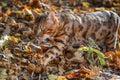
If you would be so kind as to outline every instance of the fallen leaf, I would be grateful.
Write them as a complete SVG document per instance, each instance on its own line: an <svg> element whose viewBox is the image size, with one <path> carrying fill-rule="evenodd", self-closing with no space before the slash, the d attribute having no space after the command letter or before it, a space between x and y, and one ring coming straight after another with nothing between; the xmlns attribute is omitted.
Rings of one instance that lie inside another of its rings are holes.
<svg viewBox="0 0 120 80"><path fill-rule="evenodd" d="M7 15L11 14L11 10L9 9L7 9L6 13Z"/></svg>
<svg viewBox="0 0 120 80"><path fill-rule="evenodd" d="M86 8L90 7L89 6L89 3L87 2L82 2L82 5Z"/></svg>
<svg viewBox="0 0 120 80"><path fill-rule="evenodd" d="M110 61L114 61L115 57L115 52L111 51L105 53L106 59Z"/></svg>
<svg viewBox="0 0 120 80"><path fill-rule="evenodd" d="M54 80L68 80L63 76L59 76Z"/></svg>
<svg viewBox="0 0 120 80"><path fill-rule="evenodd" d="M4 79L7 78L7 69L0 68L0 79Z"/></svg>
<svg viewBox="0 0 120 80"><path fill-rule="evenodd" d="M51 5L50 8L52 10L56 10L58 7L54 5Z"/></svg>
<svg viewBox="0 0 120 80"><path fill-rule="evenodd" d="M34 64L30 63L27 68L29 71L35 71L36 66Z"/></svg>
<svg viewBox="0 0 120 80"><path fill-rule="evenodd" d="M57 76L55 75L50 75L49 74L48 79L45 80L56 80L57 78Z"/></svg>
<svg viewBox="0 0 120 80"><path fill-rule="evenodd" d="M1 2L2 6L2 7L6 7L8 5L4 2Z"/></svg>
<svg viewBox="0 0 120 80"><path fill-rule="evenodd" d="M116 50L115 49L115 54L120 57L120 51Z"/></svg>
<svg viewBox="0 0 120 80"><path fill-rule="evenodd" d="M29 48L27 48L22 51L28 53L34 52Z"/></svg>
<svg viewBox="0 0 120 80"><path fill-rule="evenodd" d="M93 71L84 67L81 67L80 69L74 72L72 72L66 75L67 80L68 79L75 78L89 78L94 76L95 75Z"/></svg>
<svg viewBox="0 0 120 80"><path fill-rule="evenodd" d="M0 21L2 19L3 13L0 12L0 16L1 18Z"/></svg>
<svg viewBox="0 0 120 80"><path fill-rule="evenodd" d="M13 36L9 36L8 39L9 40L15 42L13 43L18 43L19 39Z"/></svg>

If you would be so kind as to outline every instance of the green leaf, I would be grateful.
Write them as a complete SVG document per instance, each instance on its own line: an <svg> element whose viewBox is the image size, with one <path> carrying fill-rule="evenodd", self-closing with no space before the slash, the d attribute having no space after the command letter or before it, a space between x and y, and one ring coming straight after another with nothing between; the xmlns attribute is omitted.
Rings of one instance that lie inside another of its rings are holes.
<svg viewBox="0 0 120 80"><path fill-rule="evenodd" d="M2 7L6 7L8 5L4 2L1 2L2 6Z"/></svg>
<svg viewBox="0 0 120 80"><path fill-rule="evenodd" d="M105 60L102 58L101 58L98 56L99 61L102 66L106 65L105 64Z"/></svg>
<svg viewBox="0 0 120 80"><path fill-rule="evenodd" d="M105 58L105 57L104 53L103 53L96 49L93 49L93 52L97 53L100 58Z"/></svg>
<svg viewBox="0 0 120 80"><path fill-rule="evenodd" d="M6 71L8 70L4 69L1 68L0 71L0 79L4 79L7 78L7 74Z"/></svg>
<svg viewBox="0 0 120 80"><path fill-rule="evenodd" d="M55 75L50 75L49 74L48 79L45 80L56 80L57 76Z"/></svg>
<svg viewBox="0 0 120 80"><path fill-rule="evenodd" d="M96 53L98 55L98 59L100 63L102 66L105 65L105 61L104 58L105 60L105 55L101 52L98 50L91 47L82 47L77 50L84 51L92 53Z"/></svg>
<svg viewBox="0 0 120 80"><path fill-rule="evenodd" d="M90 49L87 47L82 47L77 50L84 51L88 51Z"/></svg>

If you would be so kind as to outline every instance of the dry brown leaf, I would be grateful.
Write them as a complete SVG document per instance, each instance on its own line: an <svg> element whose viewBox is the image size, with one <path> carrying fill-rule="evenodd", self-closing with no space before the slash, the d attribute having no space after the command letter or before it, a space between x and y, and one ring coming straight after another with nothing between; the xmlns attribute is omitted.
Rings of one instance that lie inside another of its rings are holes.
<svg viewBox="0 0 120 80"><path fill-rule="evenodd" d="M32 56L36 58L36 59L40 59L42 55L37 53L34 53L36 54Z"/></svg>
<svg viewBox="0 0 120 80"><path fill-rule="evenodd" d="M56 10L58 7L54 5L51 5L50 8L52 10Z"/></svg>
<svg viewBox="0 0 120 80"><path fill-rule="evenodd" d="M120 68L120 58L118 56L116 59L116 65L118 66L116 66L119 70Z"/></svg>
<svg viewBox="0 0 120 80"><path fill-rule="evenodd" d="M3 13L0 13L0 17L4 16L3 15Z"/></svg>
<svg viewBox="0 0 120 80"><path fill-rule="evenodd" d="M76 75L74 72L72 72L66 75L67 79L69 79L77 76Z"/></svg>
<svg viewBox="0 0 120 80"><path fill-rule="evenodd" d="M108 51L110 52L106 52L105 55L107 58L107 60L113 61L115 58L115 53L112 51Z"/></svg>
<svg viewBox="0 0 120 80"><path fill-rule="evenodd" d="M31 63L29 64L28 65L27 70L30 71L35 71L36 66L34 66L36 65Z"/></svg>
<svg viewBox="0 0 120 80"><path fill-rule="evenodd" d="M92 76L93 72L92 70L91 72L91 70L84 67L83 67L79 69L78 73L81 74L81 73L85 74L85 77L92 77L93 75Z"/></svg>
<svg viewBox="0 0 120 80"><path fill-rule="evenodd" d="M73 78L89 78L94 76L94 72L91 70L84 67L80 68L77 72L72 72L70 73L66 76L68 79Z"/></svg>

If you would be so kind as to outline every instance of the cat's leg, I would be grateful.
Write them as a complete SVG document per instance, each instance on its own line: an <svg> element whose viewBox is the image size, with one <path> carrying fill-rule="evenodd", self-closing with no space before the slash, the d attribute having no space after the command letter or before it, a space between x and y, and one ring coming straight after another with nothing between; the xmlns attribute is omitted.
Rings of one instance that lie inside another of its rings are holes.
<svg viewBox="0 0 120 80"><path fill-rule="evenodd" d="M116 33L112 33L107 36L105 42L106 47L106 51L115 50L116 48L117 40L118 36L117 35L117 31Z"/></svg>

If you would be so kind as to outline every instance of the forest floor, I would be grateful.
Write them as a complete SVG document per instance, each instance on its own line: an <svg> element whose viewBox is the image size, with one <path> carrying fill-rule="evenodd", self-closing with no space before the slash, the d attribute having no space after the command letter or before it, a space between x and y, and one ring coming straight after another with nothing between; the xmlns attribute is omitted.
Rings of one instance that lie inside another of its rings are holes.
<svg viewBox="0 0 120 80"><path fill-rule="evenodd" d="M45 71L41 73L39 71L39 64L38 60L42 53L43 55L42 50L38 49L42 46L36 44L40 42L38 41L37 41L33 28L35 24L33 22L32 24L33 18L33 16L31 11L34 10L40 13L63 10L65 9L69 9L75 13L83 13L96 11L103 10L110 10L115 11L119 16L120 14L120 1L118 0L93 0L93 2L88 0L52 0L40 0L0 0L0 80L83 80L120 80L120 35L119 33L118 35L117 48L115 51L111 51L103 53L103 52L98 49L95 49L91 46L95 46L95 42L91 40L87 42L90 42L88 43L89 47L87 46L82 47L78 49L75 53L70 52L60 56L61 57L57 58L48 65L47 66ZM88 49L85 53L83 48L84 48ZM119 32L120 34L120 29L119 28ZM91 44L91 41L92 41L93 44ZM61 59L60 63L59 59Z"/></svg>

